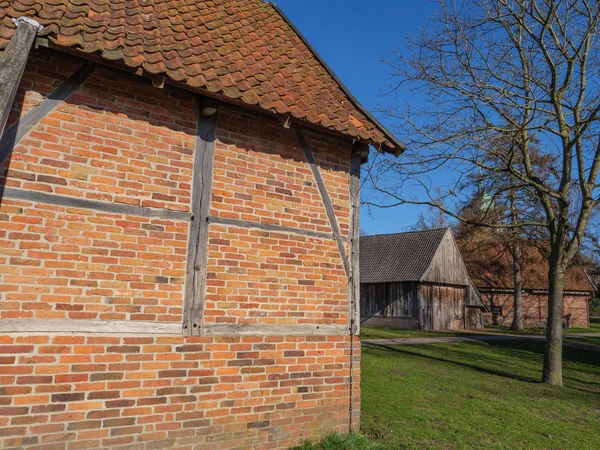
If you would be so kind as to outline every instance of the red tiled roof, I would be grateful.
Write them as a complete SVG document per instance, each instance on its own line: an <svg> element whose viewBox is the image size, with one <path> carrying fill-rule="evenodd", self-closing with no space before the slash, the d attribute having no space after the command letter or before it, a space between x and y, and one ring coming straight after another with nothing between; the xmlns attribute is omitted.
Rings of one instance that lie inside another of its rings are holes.
<svg viewBox="0 0 600 450"><path fill-rule="evenodd" d="M215 94L269 111L308 122L369 143L387 152L400 153L405 147L362 108L309 45L273 4L255 0L0 0L0 48L5 48L15 30L11 18L30 16L46 27L39 33L55 44L123 63L131 68L142 69L151 74L163 75L191 89Z"/></svg>
<svg viewBox="0 0 600 450"><path fill-rule="evenodd" d="M466 242L462 241L458 243L464 261L473 283L479 290L494 289L513 289L514 285L513 274L513 264L512 251L504 245L488 241L476 241ZM548 262L538 247L521 243L521 262L522 288L530 290L548 290ZM564 290L569 291L595 291L593 287L579 262L573 261L565 273Z"/></svg>

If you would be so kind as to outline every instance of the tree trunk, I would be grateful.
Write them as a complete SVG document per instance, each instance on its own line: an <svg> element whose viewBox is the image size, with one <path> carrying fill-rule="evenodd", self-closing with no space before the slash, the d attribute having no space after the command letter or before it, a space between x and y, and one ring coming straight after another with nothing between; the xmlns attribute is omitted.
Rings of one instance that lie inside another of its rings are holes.
<svg viewBox="0 0 600 450"><path fill-rule="evenodd" d="M524 326L522 312L522 289L521 276L520 253L520 248L519 243L515 243L512 247L513 259L513 271L514 293L513 318L511 326L511 330L523 330Z"/></svg>
<svg viewBox="0 0 600 450"><path fill-rule="evenodd" d="M550 259L549 280L548 309L548 317L546 327L546 340L544 356L544 365L542 382L552 385L562 386L562 342L563 338L562 321L563 298L564 286L564 276L565 268L558 264L556 255L551 255Z"/></svg>

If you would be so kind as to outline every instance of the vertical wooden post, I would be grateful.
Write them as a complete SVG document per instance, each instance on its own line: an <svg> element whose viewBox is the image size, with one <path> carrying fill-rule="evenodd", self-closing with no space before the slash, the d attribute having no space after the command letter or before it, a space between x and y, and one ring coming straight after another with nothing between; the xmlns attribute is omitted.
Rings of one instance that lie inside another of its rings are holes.
<svg viewBox="0 0 600 450"><path fill-rule="evenodd" d="M360 173L362 160L368 156L369 149L366 144L356 143L352 150L350 169L350 277L350 335L358 335L360 331L360 281L359 258L360 226L359 218L360 206Z"/></svg>
<svg viewBox="0 0 600 450"><path fill-rule="evenodd" d="M191 218L188 242L183 325L183 334L195 336L202 334L207 273L208 251L209 213L212 189L213 162L215 149L217 113L217 101L209 99L200 99L196 143L194 159L193 174Z"/></svg>
<svg viewBox="0 0 600 450"><path fill-rule="evenodd" d="M37 34L43 28L40 24L34 20L26 17L16 19L12 19L17 28L0 59L0 137L2 134L10 113L25 67L31 47Z"/></svg>
<svg viewBox="0 0 600 450"><path fill-rule="evenodd" d="M360 283L359 260L360 230L359 216L360 208L360 175L362 160L368 157L369 150L367 145L358 143L352 147L350 170L350 236L349 281L349 295L350 299L349 312L350 353L349 406L349 433L358 432L358 421L355 422L355 415L360 418L360 398L355 399L355 357L354 344L355 337L360 331ZM356 409L354 404L359 405Z"/></svg>

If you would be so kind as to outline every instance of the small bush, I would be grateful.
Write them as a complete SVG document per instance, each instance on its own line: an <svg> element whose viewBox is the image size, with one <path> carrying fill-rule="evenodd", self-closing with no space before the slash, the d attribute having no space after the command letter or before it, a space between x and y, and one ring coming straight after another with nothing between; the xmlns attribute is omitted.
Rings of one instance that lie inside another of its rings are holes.
<svg viewBox="0 0 600 450"><path fill-rule="evenodd" d="M361 434L344 434L332 433L318 443L305 442L303 445L295 447L291 450L383 450L384 448L381 444L375 443L365 436Z"/></svg>

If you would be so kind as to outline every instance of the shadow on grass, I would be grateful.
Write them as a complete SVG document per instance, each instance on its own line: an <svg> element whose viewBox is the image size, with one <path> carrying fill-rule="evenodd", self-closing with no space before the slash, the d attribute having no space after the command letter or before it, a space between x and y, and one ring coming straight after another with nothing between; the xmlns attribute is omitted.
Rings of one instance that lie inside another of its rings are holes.
<svg viewBox="0 0 600 450"><path fill-rule="evenodd" d="M465 351L455 348L443 355L424 354L420 349L427 349L435 352L441 344L428 344L400 347L373 343L369 346L402 354L421 357L431 360L462 366L482 373L504 377L530 383L541 384L541 373L544 349L544 342L529 340L516 340L473 341L505 352L499 353L497 357ZM564 349L563 358L566 367L564 378L570 381L571 388L582 391L597 394L599 393L600 381L593 381L570 375L572 373L580 373L584 376L589 375L600 378L600 359L597 352L575 348ZM516 373L502 368L514 365L515 361L508 361L511 357L521 363L516 369L522 373ZM529 365L534 361L539 362L539 367L533 367ZM577 364L576 368L568 367L572 364ZM474 360L484 363L478 365ZM528 376L525 372L533 373ZM446 343L450 346L454 343Z"/></svg>
<svg viewBox="0 0 600 450"><path fill-rule="evenodd" d="M428 359L457 365L478 371L483 373L500 376L527 382L540 382L533 377L522 376L498 369L493 369L474 364L442 357L424 354L417 351L411 351L408 346L400 348L383 344L376 344L374 343L369 345L369 347L382 349L406 355L417 356ZM428 347L431 345L441 345L439 344L424 344L419 346L411 346L411 348Z"/></svg>
<svg viewBox="0 0 600 450"><path fill-rule="evenodd" d="M538 354L543 357L545 343L543 341L527 340L517 340L487 341L488 345L505 349L510 349L522 351ZM593 350L587 350L582 348L572 347L563 348L563 361L589 365L595 367L600 367L600 355Z"/></svg>

